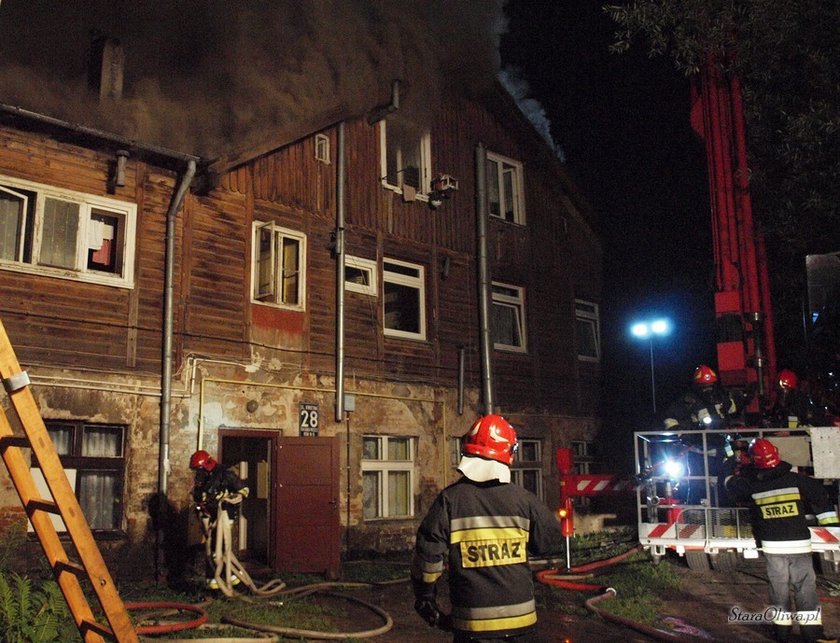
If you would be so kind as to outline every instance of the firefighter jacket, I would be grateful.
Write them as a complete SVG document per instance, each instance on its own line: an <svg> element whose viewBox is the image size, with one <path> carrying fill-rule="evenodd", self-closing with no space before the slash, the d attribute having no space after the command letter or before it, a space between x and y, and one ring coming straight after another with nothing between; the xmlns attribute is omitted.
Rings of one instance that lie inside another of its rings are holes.
<svg viewBox="0 0 840 643"><path fill-rule="evenodd" d="M663 422L665 430L686 429L721 429L726 427L730 420L738 416L745 407L747 402L747 396L728 392L720 387L715 387L707 393L694 389L687 392L667 407Z"/></svg>
<svg viewBox="0 0 840 643"><path fill-rule="evenodd" d="M515 484L494 481L479 483L463 478L440 493L418 530L412 567L412 577L416 598L434 600L436 582L448 565L452 626L454 630L492 637L522 633L534 627L537 620L532 575L528 562L528 555L547 556L560 553L563 546L559 523L556 517L534 494Z"/></svg>
<svg viewBox="0 0 840 643"><path fill-rule="evenodd" d="M199 510L215 519L218 512L218 506L224 497L226 493L248 495L249 491L244 481L231 469L218 465L210 473L201 468L196 472L192 494L194 500ZM238 505L222 502L223 507L232 519L236 518L238 511Z"/></svg>
<svg viewBox="0 0 840 643"><path fill-rule="evenodd" d="M823 484L818 480L792 472L790 463L782 461L778 466L768 469L745 468L739 475L729 477L726 482L727 489L736 499L750 502L754 536L765 554L794 554L811 552L811 537L806 518L807 513L815 514L819 526L838 526L838 516L831 504Z"/></svg>

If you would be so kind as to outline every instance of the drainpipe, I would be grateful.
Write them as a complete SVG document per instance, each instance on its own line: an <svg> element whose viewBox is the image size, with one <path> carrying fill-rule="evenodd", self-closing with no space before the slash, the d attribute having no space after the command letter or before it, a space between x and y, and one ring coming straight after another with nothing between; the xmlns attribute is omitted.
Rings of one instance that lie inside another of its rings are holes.
<svg viewBox="0 0 840 643"><path fill-rule="evenodd" d="M475 156L477 235L479 309L481 364L481 372L484 408L484 414L493 413L494 406L494 399L491 355L493 347L490 326L491 279L489 267L487 237L487 225L488 215L486 185L486 147L480 143L476 147Z"/></svg>
<svg viewBox="0 0 840 643"><path fill-rule="evenodd" d="M170 204L166 217L166 234L163 332L160 419L159 454L159 489L161 500L167 497L168 477L171 470L169 459L170 418L170 400L172 380L172 348L174 317L173 307L175 240L175 226L177 213L196 172L196 161L190 159Z"/></svg>
<svg viewBox="0 0 840 643"><path fill-rule="evenodd" d="M337 294L336 315L336 381L335 418L336 422L341 422L344 418L344 363L345 341L345 245L344 241L345 225L345 124L342 120L338 125L337 148L336 188L337 192L335 243L336 263L336 290Z"/></svg>

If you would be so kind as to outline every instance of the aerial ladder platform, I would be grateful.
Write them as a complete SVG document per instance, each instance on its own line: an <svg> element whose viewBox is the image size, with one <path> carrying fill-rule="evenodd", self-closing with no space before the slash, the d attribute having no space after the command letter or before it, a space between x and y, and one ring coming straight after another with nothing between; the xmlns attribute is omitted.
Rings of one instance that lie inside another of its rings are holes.
<svg viewBox="0 0 840 643"><path fill-rule="evenodd" d="M86 643L109 641L128 643L139 641L125 606L110 575L45 425L31 390L29 376L21 368L2 322L0 322L0 377L26 437L15 434L4 407L0 413L0 452L27 515L39 540L57 582L66 600L75 623ZM40 466L51 498L42 498L23 450L30 448ZM74 559L69 556L50 515L60 515L75 551ZM81 585L87 578L107 623L97 619Z"/></svg>

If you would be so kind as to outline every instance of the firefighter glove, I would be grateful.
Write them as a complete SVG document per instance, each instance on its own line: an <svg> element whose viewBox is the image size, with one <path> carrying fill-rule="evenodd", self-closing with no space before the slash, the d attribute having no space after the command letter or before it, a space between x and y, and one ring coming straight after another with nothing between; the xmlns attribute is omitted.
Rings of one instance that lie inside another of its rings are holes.
<svg viewBox="0 0 840 643"><path fill-rule="evenodd" d="M438 625L441 619L441 614L434 600L424 599L417 599L414 604L414 608L418 615L426 621L430 626L435 627Z"/></svg>

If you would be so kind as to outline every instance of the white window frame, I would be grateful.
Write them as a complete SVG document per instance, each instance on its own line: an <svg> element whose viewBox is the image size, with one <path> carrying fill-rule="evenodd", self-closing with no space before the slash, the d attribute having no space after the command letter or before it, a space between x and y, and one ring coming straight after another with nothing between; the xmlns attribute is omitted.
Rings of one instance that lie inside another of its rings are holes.
<svg viewBox="0 0 840 643"><path fill-rule="evenodd" d="M252 233L251 302L292 310L304 310L306 298L306 235L296 231L279 226L274 221L253 221ZM282 281L284 277L282 266L278 265L280 260L277 250L285 239L298 243L297 268L294 276L298 277L296 293L297 301L293 303L283 301ZM261 235L268 233L271 237L271 248L265 257L260 257ZM263 262L267 262L270 283L262 283L261 272Z"/></svg>
<svg viewBox="0 0 840 643"><path fill-rule="evenodd" d="M364 447L362 451L361 464L361 472L362 476L374 474L377 478L376 516L370 517L363 517L365 521L389 519L410 519L414 517L414 498L416 446L416 439L408 436L394 436L365 434L362 440L377 440L379 447L378 451L380 456L377 460L364 458ZM390 503L388 477L389 473L408 473L407 514L391 515L389 508ZM408 460L387 460L389 440L405 441L408 446ZM363 514L365 504L363 499Z"/></svg>
<svg viewBox="0 0 840 643"><path fill-rule="evenodd" d="M328 165L331 163L330 139L325 133L317 133L314 140L315 146L315 157L318 161Z"/></svg>
<svg viewBox="0 0 840 643"><path fill-rule="evenodd" d="M522 345L514 345L497 342L495 328L493 330L494 348L498 350L525 353L527 349L527 337L525 303L525 293L524 288L501 282L493 281L491 287L492 306L513 310L515 320L518 325L518 330ZM502 289L508 292L500 292Z"/></svg>
<svg viewBox="0 0 840 643"><path fill-rule="evenodd" d="M344 284L346 290L376 297L378 293L378 274L376 261L350 255L345 255L345 279ZM347 279L347 267L360 272L365 276L366 283L360 283L353 281Z"/></svg>
<svg viewBox="0 0 840 643"><path fill-rule="evenodd" d="M536 489L531 489L539 499L544 499L543 476L542 447L542 440L530 438L518 438L518 446L511 469L511 482L524 487L524 476L526 472L531 472L535 473ZM524 455L528 451L528 447L533 447L535 452L536 460L524 460Z"/></svg>
<svg viewBox="0 0 840 643"><path fill-rule="evenodd" d="M525 225L524 174L523 164L519 161L488 151L486 155L487 174L488 212L491 217L514 224ZM499 202L499 213L494 213L490 211L491 188L494 183L497 187ZM506 178L510 178L510 190L506 189ZM506 215L509 208L511 212L511 216Z"/></svg>
<svg viewBox="0 0 840 643"><path fill-rule="evenodd" d="M398 338L421 340L426 340L426 307L425 268L421 265L383 257L383 291L382 299L383 321L383 331L386 336ZM386 308L389 302L387 301L388 293L386 292L388 284L394 284L401 287L415 289L418 297L418 332L414 332L386 327ZM389 264L401 267L408 270L415 271L417 275L408 275L386 269Z"/></svg>
<svg viewBox="0 0 840 643"><path fill-rule="evenodd" d="M0 191L23 201L23 212L16 226L17 241L13 259L0 259L0 269L28 273L130 289L134 287L134 274L137 208L136 204L0 175ZM75 224L64 231L74 236L75 250L68 258L71 265L60 266L48 265L45 260L47 244L45 213L47 199L75 206ZM99 270L89 266L89 252L101 248L104 239L113 239L115 270ZM112 229L97 223L96 217L114 218L117 225ZM29 201L30 196L19 191L34 193L34 204ZM100 246L91 245L97 238Z"/></svg>
<svg viewBox="0 0 840 643"><path fill-rule="evenodd" d="M418 180L419 185L416 189L412 186L406 186L404 182L404 167L402 157L403 153L400 147L395 152L397 168L393 172L389 172L388 161L388 149L387 120L382 120L379 125L380 143L380 168L381 184L386 188L408 197L408 191L413 190L412 196L422 201L428 201L428 194L431 189L432 174L431 169L431 137L428 131L421 135L417 143L419 156ZM389 173L397 176L395 184L389 180Z"/></svg>
<svg viewBox="0 0 840 643"><path fill-rule="evenodd" d="M600 361L601 350L600 333L600 323L599 308L598 304L590 301L579 299L575 299L574 304L575 308L576 340L576 348L577 356L580 361L591 362L596 363ZM581 339L580 330L581 325L588 329L587 332L589 336L593 341L595 355L581 353L580 346Z"/></svg>

